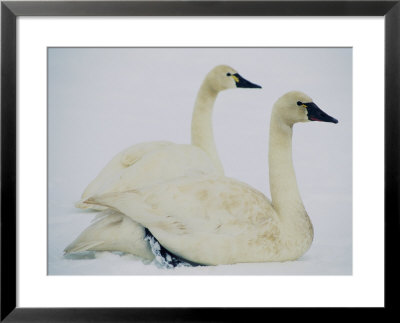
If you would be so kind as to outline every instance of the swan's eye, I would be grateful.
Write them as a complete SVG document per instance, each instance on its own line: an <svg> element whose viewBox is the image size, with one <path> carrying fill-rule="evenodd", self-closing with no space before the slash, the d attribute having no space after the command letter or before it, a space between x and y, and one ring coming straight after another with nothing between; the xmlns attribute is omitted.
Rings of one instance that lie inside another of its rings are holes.
<svg viewBox="0 0 400 323"><path fill-rule="evenodd" d="M299 101L298 100L297 105L302 107L307 108L307 105L302 103L303 102Z"/></svg>
<svg viewBox="0 0 400 323"><path fill-rule="evenodd" d="M226 75L227 76L231 76L231 73L228 72Z"/></svg>

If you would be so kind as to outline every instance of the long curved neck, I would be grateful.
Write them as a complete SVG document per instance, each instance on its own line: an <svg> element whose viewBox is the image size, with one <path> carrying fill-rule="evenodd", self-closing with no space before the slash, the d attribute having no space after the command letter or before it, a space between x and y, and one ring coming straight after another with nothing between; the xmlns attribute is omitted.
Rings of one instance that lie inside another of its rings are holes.
<svg viewBox="0 0 400 323"><path fill-rule="evenodd" d="M274 110L271 117L270 131L269 156L269 175L272 204L280 219L284 225L285 231L286 243L303 246L299 249L308 249L313 237L313 231L311 222L306 212L299 192L292 160L292 140L293 126L283 122L276 110ZM305 252L298 250L299 254Z"/></svg>
<svg viewBox="0 0 400 323"><path fill-rule="evenodd" d="M269 174L272 203L276 211L280 214L284 213L290 208L292 204L302 204L301 198L298 188L292 160L292 136L293 130L292 126L283 122L277 113L273 113L271 118L270 131L269 156Z"/></svg>
<svg viewBox="0 0 400 323"><path fill-rule="evenodd" d="M212 121L212 116L213 108L218 92L209 87L207 81L204 81L199 91L197 96L193 113L191 129L191 143L206 152L212 160L216 168L223 174L223 167L218 155L213 134Z"/></svg>

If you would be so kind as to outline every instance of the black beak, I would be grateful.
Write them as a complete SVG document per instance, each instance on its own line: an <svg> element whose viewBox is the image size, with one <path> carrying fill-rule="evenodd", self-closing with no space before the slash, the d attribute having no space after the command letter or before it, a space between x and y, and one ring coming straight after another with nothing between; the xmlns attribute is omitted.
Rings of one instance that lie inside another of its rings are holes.
<svg viewBox="0 0 400 323"><path fill-rule="evenodd" d="M262 87L258 85L250 82L242 77L242 76L237 73L233 74L236 84L237 87L240 88L260 88Z"/></svg>
<svg viewBox="0 0 400 323"><path fill-rule="evenodd" d="M320 109L316 104L312 103L305 103L308 113L308 119L312 121L332 122L333 123L337 124L338 120L330 116Z"/></svg>

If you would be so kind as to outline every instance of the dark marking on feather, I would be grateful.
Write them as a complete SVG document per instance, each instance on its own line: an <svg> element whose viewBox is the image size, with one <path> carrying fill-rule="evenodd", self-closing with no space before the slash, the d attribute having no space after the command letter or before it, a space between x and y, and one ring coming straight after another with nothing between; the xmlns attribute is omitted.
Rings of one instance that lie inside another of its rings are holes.
<svg viewBox="0 0 400 323"><path fill-rule="evenodd" d="M188 267L197 266L203 266L203 265L192 262L182 258L172 253L162 246L159 242L147 228L145 228L145 235L144 240L148 241L151 247L152 252L154 255L157 262L164 267L168 268L172 268L184 266Z"/></svg>

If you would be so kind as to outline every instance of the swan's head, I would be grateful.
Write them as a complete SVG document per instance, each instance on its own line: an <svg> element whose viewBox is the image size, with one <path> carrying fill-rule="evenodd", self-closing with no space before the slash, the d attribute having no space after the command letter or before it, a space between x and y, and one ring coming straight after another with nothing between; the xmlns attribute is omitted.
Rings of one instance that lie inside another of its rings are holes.
<svg viewBox="0 0 400 323"><path fill-rule="evenodd" d="M212 69L207 75L205 81L214 91L218 92L226 89L237 88L261 88L261 86L250 82L242 77L237 71L230 67L226 65L219 65Z"/></svg>
<svg viewBox="0 0 400 323"><path fill-rule="evenodd" d="M327 122L338 123L338 120L330 116L320 109L313 101L309 96L301 92L297 91L293 91L287 93L278 99L274 107L274 112L279 114L280 118L290 125L299 122L318 121Z"/></svg>

